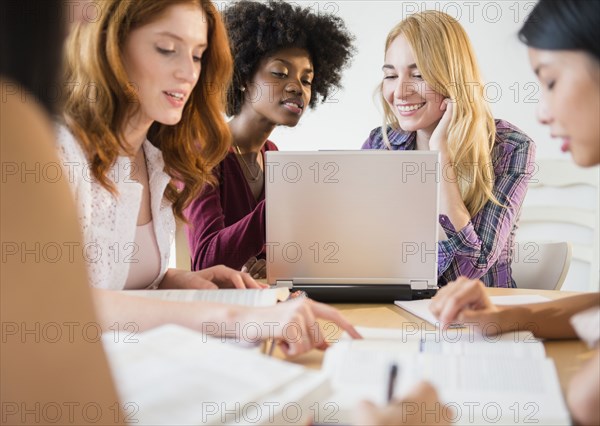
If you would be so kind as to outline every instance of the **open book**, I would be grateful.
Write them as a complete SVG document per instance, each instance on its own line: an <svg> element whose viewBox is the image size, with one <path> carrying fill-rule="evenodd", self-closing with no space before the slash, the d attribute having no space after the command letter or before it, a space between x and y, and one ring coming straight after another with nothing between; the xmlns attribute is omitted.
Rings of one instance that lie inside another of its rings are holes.
<svg viewBox="0 0 600 426"><path fill-rule="evenodd" d="M561 391L553 361L545 356L544 345L529 333L515 333L485 338L467 329L433 330L411 332L395 329L378 329L358 328L364 340L343 339L326 352L323 369L330 376L335 393L332 400L340 405L340 421L350 421L351 408L360 400L367 399L381 405L386 403L391 366L396 364L398 371L394 396L401 399L418 381L427 380L436 388L442 404L444 418L457 424L483 425L488 424L570 424L569 416ZM429 413L429 418L432 423L436 414ZM415 405L406 409L420 409Z"/></svg>
<svg viewBox="0 0 600 426"><path fill-rule="evenodd" d="M282 361L226 344L222 341L176 325L167 325L136 335L134 341L115 341L112 336L104 337L103 341L115 383L118 391L126 422L148 425L250 424L257 425L269 424L276 425L294 423L305 424L314 420L316 404L330 394L329 380L321 373L308 370L301 366Z"/></svg>
<svg viewBox="0 0 600 426"><path fill-rule="evenodd" d="M200 301L229 304L235 304L258 307L275 305L279 301L287 300L290 293L288 288L280 287L281 288L259 289L226 289L204 290L126 290L124 293L135 296L154 297L174 301Z"/></svg>

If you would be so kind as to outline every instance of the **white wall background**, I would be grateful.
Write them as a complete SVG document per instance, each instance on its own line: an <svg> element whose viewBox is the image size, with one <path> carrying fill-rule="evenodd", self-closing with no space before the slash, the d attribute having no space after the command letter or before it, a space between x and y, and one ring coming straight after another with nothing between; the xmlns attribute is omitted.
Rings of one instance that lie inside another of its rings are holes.
<svg viewBox="0 0 600 426"><path fill-rule="evenodd" d="M310 8L317 13L333 13L344 20L348 28L356 37L357 54L344 75L342 90L332 96L327 103L318 105L314 111L307 111L297 128L276 128L271 138L283 150L355 149L359 149L371 130L381 124L381 109L374 95L374 91L381 78L385 39L389 30L402 19L415 12L430 9L446 12L460 21L471 38L486 83L487 95L495 117L508 120L526 132L537 143L537 158L571 158L568 154L560 153L560 141L550 139L548 130L535 120L535 110L540 96L538 83L529 66L526 47L518 41L517 32L536 2L532 1L323 1L299 1L294 2ZM591 232L571 227L543 225L532 229L522 229L518 240L566 240L591 241ZM587 290L589 267L584 264L573 264L563 287L564 290ZM577 188L569 191L564 201L592 209L598 209L598 192L587 188ZM525 203L556 203L558 194L549 190L539 194L529 194Z"/></svg>

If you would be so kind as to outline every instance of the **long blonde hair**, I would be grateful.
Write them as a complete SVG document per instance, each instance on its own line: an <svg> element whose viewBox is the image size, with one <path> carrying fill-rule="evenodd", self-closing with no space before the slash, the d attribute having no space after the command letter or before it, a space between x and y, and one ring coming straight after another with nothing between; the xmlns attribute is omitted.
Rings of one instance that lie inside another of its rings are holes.
<svg viewBox="0 0 600 426"><path fill-rule="evenodd" d="M232 76L232 59L226 32L218 11L210 0L104 0L98 3L101 10L98 21L77 26L68 41L66 52L67 89L64 112L65 122L80 143L90 162L92 175L107 189L116 195L116 188L107 175L121 151L130 152L125 144L122 132L127 119L139 104L136 100L136 92L130 87L121 57L125 40L133 30L149 23L173 5L183 3L196 5L204 11L208 24L208 47L202 56L201 75L184 108L180 122L172 127L155 122L149 131L149 138L162 152L165 163L165 171L173 178L164 195L173 203L174 214L183 219L182 211L197 195L206 182L213 182L211 171L225 157L231 138L224 116L226 90Z"/></svg>
<svg viewBox="0 0 600 426"><path fill-rule="evenodd" d="M402 34L412 48L415 58L415 62L425 82L439 94L455 101L447 138L450 158L455 169L462 198L471 216L475 215L490 200L499 205L493 194L494 178L491 154L495 141L495 123L489 107L484 98L484 86L472 47L468 37L461 25L452 17L444 13L436 11L425 11L410 16L399 23L389 32L385 47L386 52L394 40ZM401 130L396 117L384 98L380 87L380 95L384 111L384 141L390 146L385 129L388 125L397 130Z"/></svg>

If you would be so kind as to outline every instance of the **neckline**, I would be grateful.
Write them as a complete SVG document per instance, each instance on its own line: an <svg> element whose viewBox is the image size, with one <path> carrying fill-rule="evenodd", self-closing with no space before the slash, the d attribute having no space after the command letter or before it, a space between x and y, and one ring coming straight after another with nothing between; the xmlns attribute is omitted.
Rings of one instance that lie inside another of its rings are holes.
<svg viewBox="0 0 600 426"><path fill-rule="evenodd" d="M243 183L247 196L252 200L252 204L253 208L264 199L265 195L265 180L263 179L261 192L258 198L255 198L251 188L250 183L246 178L243 170L239 160L237 159L237 155L232 146L230 150L231 157L239 173L241 179ZM263 165L265 152L268 150L266 142L260 152L263 159ZM263 169L263 177L265 172Z"/></svg>

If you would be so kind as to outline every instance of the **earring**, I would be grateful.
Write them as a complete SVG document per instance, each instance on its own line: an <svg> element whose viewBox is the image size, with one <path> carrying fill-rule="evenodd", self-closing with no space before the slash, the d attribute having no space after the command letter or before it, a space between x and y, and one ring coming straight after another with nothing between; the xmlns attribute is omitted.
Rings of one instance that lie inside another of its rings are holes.
<svg viewBox="0 0 600 426"><path fill-rule="evenodd" d="M243 86L242 86L238 89L242 92L245 92L246 88Z"/></svg>

